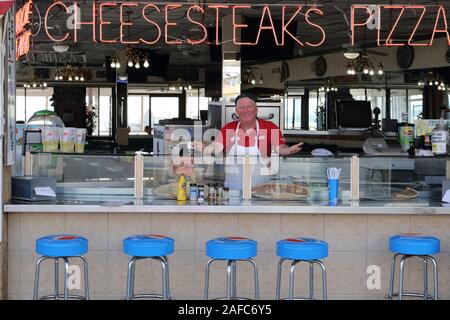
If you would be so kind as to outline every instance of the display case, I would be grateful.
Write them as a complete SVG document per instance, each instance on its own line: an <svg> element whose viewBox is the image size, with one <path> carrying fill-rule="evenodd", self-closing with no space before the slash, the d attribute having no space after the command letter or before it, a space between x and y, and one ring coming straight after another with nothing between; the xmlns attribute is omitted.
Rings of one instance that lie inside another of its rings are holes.
<svg viewBox="0 0 450 320"><path fill-rule="evenodd" d="M95 195L117 195L134 196L134 156L94 155L50 153L33 153L29 155L31 164L28 174L35 176L55 176L57 179L57 194L62 195L82 195L88 197L95 197Z"/></svg>
<svg viewBox="0 0 450 320"><path fill-rule="evenodd" d="M442 197L442 184L447 175L448 165L450 158L439 157L425 158L389 157L362 157L359 159L360 165L360 200L408 202L433 201L441 202Z"/></svg>
<svg viewBox="0 0 450 320"><path fill-rule="evenodd" d="M231 199L244 200L285 202L291 205L302 204L329 205L329 186L326 169L335 168L340 171L338 186L338 204L353 201L373 201L394 202L419 201L440 202L442 198L442 184L448 174L450 158L365 157L273 157L268 159L246 157L184 158L144 156L128 156L36 153L31 155L31 168L29 174L36 176L55 176L57 180L57 195L80 195L90 197L98 195L120 195L148 200L176 200L178 179L183 173L187 181L187 195L189 201L189 184L199 184L205 187L206 204L208 204L209 187L228 188L228 195ZM250 190L249 197L245 197L246 186Z"/></svg>

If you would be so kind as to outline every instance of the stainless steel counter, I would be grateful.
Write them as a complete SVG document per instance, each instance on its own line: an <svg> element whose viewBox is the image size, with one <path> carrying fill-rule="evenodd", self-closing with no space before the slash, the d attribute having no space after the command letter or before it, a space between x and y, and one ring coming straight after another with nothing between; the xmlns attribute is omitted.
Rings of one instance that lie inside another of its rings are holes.
<svg viewBox="0 0 450 320"><path fill-rule="evenodd" d="M13 202L4 206L4 211L9 213L26 212L49 213L53 212L70 213L94 213L98 212L117 213L241 213L281 213L304 214L363 214L386 215L450 215L450 204L428 202L421 199L409 201L394 201L390 202L380 201L362 201L358 203L344 202L332 208L326 202L307 202L287 201L283 202L254 200L247 202L232 198L230 202L214 205L196 205L189 202L182 203L172 200L136 200L128 197L102 198L97 196L91 199L65 198L50 202L38 202L34 203L18 202Z"/></svg>

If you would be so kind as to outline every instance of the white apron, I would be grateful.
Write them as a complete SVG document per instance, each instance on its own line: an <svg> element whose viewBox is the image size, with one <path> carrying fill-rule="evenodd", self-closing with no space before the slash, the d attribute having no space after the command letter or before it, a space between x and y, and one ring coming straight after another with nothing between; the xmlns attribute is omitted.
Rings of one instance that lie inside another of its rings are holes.
<svg viewBox="0 0 450 320"><path fill-rule="evenodd" d="M235 142L228 152L226 157L225 176L225 182L224 186L230 188L230 190L242 190L243 184L243 156L247 155L251 157L252 171L252 187L258 185L265 183L270 180L269 170L263 162L263 158L261 155L259 148L259 122L257 119L256 124L256 131L255 142L253 146L247 147L241 146L238 144L239 140L238 133L240 126L240 122L239 122L233 138Z"/></svg>

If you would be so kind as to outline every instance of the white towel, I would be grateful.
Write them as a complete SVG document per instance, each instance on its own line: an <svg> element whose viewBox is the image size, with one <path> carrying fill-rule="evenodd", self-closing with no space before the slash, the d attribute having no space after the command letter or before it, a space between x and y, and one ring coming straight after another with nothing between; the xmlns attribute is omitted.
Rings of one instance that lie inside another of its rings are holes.
<svg viewBox="0 0 450 320"><path fill-rule="evenodd" d="M327 149L319 148L314 150L311 153L312 156L322 157L329 156L333 156L334 154L328 150Z"/></svg>

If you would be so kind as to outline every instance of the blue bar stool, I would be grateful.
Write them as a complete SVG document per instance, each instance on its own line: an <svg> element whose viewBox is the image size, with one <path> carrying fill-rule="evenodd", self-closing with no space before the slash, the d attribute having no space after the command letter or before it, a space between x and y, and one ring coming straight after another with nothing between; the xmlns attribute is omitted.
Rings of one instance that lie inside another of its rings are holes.
<svg viewBox="0 0 450 320"><path fill-rule="evenodd" d="M84 255L88 252L88 241L87 239L77 235L61 234L50 235L39 238L36 242L36 253L42 256L37 260L35 270L35 278L33 296L33 300L57 299L64 298L64 300L73 299L82 299L89 300L88 266L87 264L87 260ZM69 258L78 258L82 260L84 267L84 278L85 294L84 296L76 295L69 295L68 278L69 280ZM55 282L54 293L53 295L39 296L39 287L40 267L42 262L53 258L54 262L54 276ZM63 259L65 268L64 279L64 295L59 294L59 259Z"/></svg>
<svg viewBox="0 0 450 320"><path fill-rule="evenodd" d="M126 298L128 300L143 298L157 298L165 300L170 300L169 275L169 266L167 256L174 252L174 239L161 235L151 235L139 235L131 236L123 240L123 252L132 257L128 265L127 289ZM163 290L162 295L156 294L134 294L135 276L135 265L138 260L152 259L159 261L162 266L163 283L162 284Z"/></svg>
<svg viewBox="0 0 450 320"><path fill-rule="evenodd" d="M276 252L280 259L278 265L276 291L276 300L280 300L281 282L282 265L285 260L292 260L290 271L289 300L306 300L302 298L294 298L294 274L297 263L301 262L305 262L309 263L309 271L310 275L309 286L309 300L314 300L314 264L319 265L322 270L322 279L323 299L327 300L326 266L319 260L328 257L328 245L326 242L310 238L298 238L291 238L278 241L276 245Z"/></svg>
<svg viewBox="0 0 450 320"><path fill-rule="evenodd" d="M255 298L257 301L259 298L259 294L258 271L256 262L252 259L257 255L257 242L248 238L238 237L222 237L207 241L206 246L206 255L210 258L206 265L204 298L208 301L209 291L209 276L211 264L215 261L227 261L227 294L226 299L229 300L245 299L243 298L237 297L237 284L236 262L241 261L248 262L252 264L254 272Z"/></svg>
<svg viewBox="0 0 450 320"><path fill-rule="evenodd" d="M403 296L418 297L426 300L431 299L438 300L438 269L436 260L431 256L440 252L440 239L430 236L414 234L401 234L399 235L395 235L389 238L389 250L395 254L392 260L392 264L389 291L387 298L391 299L396 296L403 300ZM424 290L423 294L420 293L404 292L403 288L404 280L404 264L406 260L413 257L417 257L423 260L424 282ZM393 293L396 258L401 255L400 266L399 293ZM428 262L431 262L433 266L434 286L434 296L430 296L428 293Z"/></svg>

